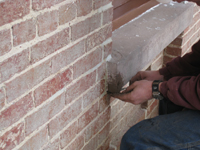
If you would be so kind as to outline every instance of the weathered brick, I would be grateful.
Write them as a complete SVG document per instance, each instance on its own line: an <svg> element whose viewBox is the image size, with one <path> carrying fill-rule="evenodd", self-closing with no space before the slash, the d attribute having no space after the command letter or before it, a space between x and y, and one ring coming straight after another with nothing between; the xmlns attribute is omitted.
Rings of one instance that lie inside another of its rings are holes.
<svg viewBox="0 0 200 150"><path fill-rule="evenodd" d="M38 61L50 54L65 46L69 43L70 39L69 38L69 28L67 28L63 30L50 37L49 38L38 43L32 47L31 48L31 60L33 63Z"/></svg>
<svg viewBox="0 0 200 150"><path fill-rule="evenodd" d="M69 107L67 108L58 116L49 123L49 134L50 138L53 138L53 136L63 129L63 128L79 115L82 111L82 99L83 98L79 99Z"/></svg>
<svg viewBox="0 0 200 150"><path fill-rule="evenodd" d="M1 81L2 82L3 82L11 78L13 75L22 71L28 66L29 66L30 62L29 61L29 50L27 49L13 56L9 57L9 58L2 62L0 62Z"/></svg>
<svg viewBox="0 0 200 150"><path fill-rule="evenodd" d="M64 108L65 104L65 99L64 94L62 94L52 101L47 104L37 111L25 118L26 125L25 132L27 136L39 127L45 123L54 116L60 111Z"/></svg>
<svg viewBox="0 0 200 150"><path fill-rule="evenodd" d="M10 29L6 29L8 30L4 30L0 31L0 56L1 56L10 51L12 47L11 44L11 36Z"/></svg>
<svg viewBox="0 0 200 150"><path fill-rule="evenodd" d="M82 131L92 120L94 120L98 113L98 103L95 103L92 107L81 116L78 120L78 132Z"/></svg>
<svg viewBox="0 0 200 150"><path fill-rule="evenodd" d="M85 53L84 46L84 41L82 41L65 50L60 53L59 53L52 58L52 72L55 73L61 69L61 68L65 67L76 60L78 58L84 54Z"/></svg>
<svg viewBox="0 0 200 150"><path fill-rule="evenodd" d="M175 58L172 57L164 56L163 59L163 63L164 65L169 62L173 59Z"/></svg>
<svg viewBox="0 0 200 150"><path fill-rule="evenodd" d="M5 98L4 87L0 87L0 110L4 107L5 103Z"/></svg>
<svg viewBox="0 0 200 150"><path fill-rule="evenodd" d="M21 142L23 141L24 137L23 128L24 130L24 123L20 123L18 124L10 130L6 132L6 133L1 136L0 137L0 150L7 150L12 149L16 146Z"/></svg>
<svg viewBox="0 0 200 150"><path fill-rule="evenodd" d="M180 37L175 38L177 39L173 39L175 40L171 42L172 45L181 46L183 41L184 40Z"/></svg>
<svg viewBox="0 0 200 150"><path fill-rule="evenodd" d="M38 29L38 35L41 36L51 32L57 29L59 19L59 15L57 10L49 12L47 12L38 16L37 20L38 22L37 21Z"/></svg>
<svg viewBox="0 0 200 150"><path fill-rule="evenodd" d="M109 135L110 123L107 123L107 124L100 132L98 136L99 136L98 139L98 143L100 146L105 139L106 141L106 139L108 136Z"/></svg>
<svg viewBox="0 0 200 150"><path fill-rule="evenodd" d="M94 51L84 57L78 61L73 65L73 78L75 79L80 76L84 73L91 69L101 62L102 60L102 48L100 47L98 48Z"/></svg>
<svg viewBox="0 0 200 150"><path fill-rule="evenodd" d="M106 68L106 62L104 62L97 70L97 81L99 81L106 78L107 74L106 71L107 73Z"/></svg>
<svg viewBox="0 0 200 150"><path fill-rule="evenodd" d="M93 1L91 0L77 0L77 15L78 17L87 15L89 13L92 11L92 5Z"/></svg>
<svg viewBox="0 0 200 150"><path fill-rule="evenodd" d="M1 112L0 117L0 122L1 122L0 126L0 130L4 130L2 129L6 128L16 122L24 116L30 111L31 111L34 106L33 101L31 95L32 94L29 94L27 95L15 103L13 104L9 107Z"/></svg>
<svg viewBox="0 0 200 150"><path fill-rule="evenodd" d="M97 9L113 1L111 0L94 0L93 9Z"/></svg>
<svg viewBox="0 0 200 150"><path fill-rule="evenodd" d="M88 34L101 26L101 14L98 13L96 14L91 17L87 18L87 19L80 22L76 24L71 27L72 37L72 41L74 41Z"/></svg>
<svg viewBox="0 0 200 150"><path fill-rule="evenodd" d="M104 46L104 58L105 60L108 56L109 55L112 53L112 42L109 43Z"/></svg>
<svg viewBox="0 0 200 150"><path fill-rule="evenodd" d="M108 38L111 37L112 31L112 29L110 25L108 25L103 28L94 33L87 38L86 43L86 51L88 51L101 44Z"/></svg>
<svg viewBox="0 0 200 150"><path fill-rule="evenodd" d="M8 0L4 1L1 1L0 4L0 26L5 25L3 24L9 23L13 21L23 17L29 13L30 11L30 0L16 0L14 1Z"/></svg>
<svg viewBox="0 0 200 150"><path fill-rule="evenodd" d="M162 53L158 55L156 59L155 59L151 65L151 70L156 70L160 69L161 66L162 68L163 60L163 53Z"/></svg>
<svg viewBox="0 0 200 150"><path fill-rule="evenodd" d="M78 126L77 122L75 122L71 125L69 125L71 126L66 129L68 130L66 130L60 135L60 139L61 149L62 149L68 145L76 136L78 130Z"/></svg>
<svg viewBox="0 0 200 150"><path fill-rule="evenodd" d="M168 46L165 50L166 53L173 56L180 56L182 51L182 49L180 48L170 47Z"/></svg>
<svg viewBox="0 0 200 150"><path fill-rule="evenodd" d="M107 109L102 115L97 118L96 119L92 124L87 127L84 133L85 133L85 142L88 142L92 137L93 136L98 132L99 132L102 127L108 122L109 122L110 116L110 109Z"/></svg>
<svg viewBox="0 0 200 150"><path fill-rule="evenodd" d="M32 6L33 10L41 10L46 8L50 8L50 7L62 2L66 0L32 0Z"/></svg>
<svg viewBox="0 0 200 150"><path fill-rule="evenodd" d="M55 139L57 140L52 141L54 142L48 143L49 144L42 149L44 150L59 150L59 146L60 142L59 139Z"/></svg>
<svg viewBox="0 0 200 150"><path fill-rule="evenodd" d="M36 21L34 19L31 19L27 20L18 24L14 25L13 28L13 45L16 46L29 41L35 38L36 34Z"/></svg>
<svg viewBox="0 0 200 150"><path fill-rule="evenodd" d="M66 104L68 104L74 100L74 99L79 97L79 96L93 85L95 84L96 76L96 72L93 72L87 75L88 76L83 77L74 84L67 89L66 92Z"/></svg>
<svg viewBox="0 0 200 150"><path fill-rule="evenodd" d="M80 150L84 145L84 136L82 135L78 136L74 141L74 142L71 143L65 150Z"/></svg>
<svg viewBox="0 0 200 150"><path fill-rule="evenodd" d="M153 112L154 109L156 109L158 107L159 101L158 100L153 100L153 102L148 106L148 108L147 108L147 115L151 115L152 112ZM154 115L158 115L158 111L157 111L157 114L154 114ZM152 115L151 117L153 117ZM158 109L157 110L158 110ZM155 117L155 116L154 116Z"/></svg>
<svg viewBox="0 0 200 150"><path fill-rule="evenodd" d="M76 15L76 7L74 3L73 2L60 7L59 10L59 24L61 25L66 23L74 19L75 19Z"/></svg>
<svg viewBox="0 0 200 150"><path fill-rule="evenodd" d="M26 72L14 79L5 84L6 86L7 102L11 102L12 101L19 96L32 88L43 80L48 76L50 75L51 71L50 61L45 61L47 62L42 63L39 65L33 68Z"/></svg>
<svg viewBox="0 0 200 150"><path fill-rule="evenodd" d="M60 90L65 86L69 84L72 80L72 74L71 69L68 69L63 72L58 74L52 79L48 81L39 87L34 91L34 97L35 105L37 106L44 102L45 101L53 95Z"/></svg>
<svg viewBox="0 0 200 150"><path fill-rule="evenodd" d="M111 23L113 19L113 8L109 8L109 9L104 11L103 14L103 25L108 24L106 23Z"/></svg>
<svg viewBox="0 0 200 150"><path fill-rule="evenodd" d="M20 150L38 150L44 145L48 142L48 136L47 127L44 127L44 128L40 130L37 134L30 138L23 146L18 149Z"/></svg>
<svg viewBox="0 0 200 150"><path fill-rule="evenodd" d="M99 113L103 112L103 111L109 107L110 102L109 98L111 97L109 95L105 95L100 99L99 104Z"/></svg>
<svg viewBox="0 0 200 150"><path fill-rule="evenodd" d="M106 138L108 139L97 149L100 150L116 150L111 148L110 147L110 138Z"/></svg>
<svg viewBox="0 0 200 150"><path fill-rule="evenodd" d="M95 150L98 146L98 135L96 135L96 136L92 138L89 142L90 143L88 143L84 146L83 150Z"/></svg>
<svg viewBox="0 0 200 150"><path fill-rule="evenodd" d="M99 83L90 89L87 93L83 95L83 108L85 108L89 105L96 99L101 96L101 95L105 90L105 88L101 86L101 82Z"/></svg>

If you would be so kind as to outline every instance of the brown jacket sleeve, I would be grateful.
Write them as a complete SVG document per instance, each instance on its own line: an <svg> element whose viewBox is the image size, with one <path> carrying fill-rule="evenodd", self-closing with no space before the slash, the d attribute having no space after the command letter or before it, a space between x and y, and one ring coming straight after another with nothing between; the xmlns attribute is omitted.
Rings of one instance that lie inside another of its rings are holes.
<svg viewBox="0 0 200 150"><path fill-rule="evenodd" d="M163 82L160 88L161 93L167 98L176 104L187 108L200 110L200 39L192 48L192 52L187 54L182 57L178 57L173 60L167 64L165 68L160 69L160 73L165 76L164 77L167 81Z"/></svg>

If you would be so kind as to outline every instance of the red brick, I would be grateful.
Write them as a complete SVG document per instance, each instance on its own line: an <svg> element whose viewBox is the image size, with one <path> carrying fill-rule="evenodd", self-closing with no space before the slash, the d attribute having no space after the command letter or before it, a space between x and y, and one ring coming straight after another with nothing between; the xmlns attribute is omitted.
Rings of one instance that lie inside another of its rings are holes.
<svg viewBox="0 0 200 150"><path fill-rule="evenodd" d="M65 50L60 53L59 53L52 58L52 69L53 73L55 73L61 69L61 68L65 67L76 60L78 58L84 54L85 53L84 46L84 41L82 41Z"/></svg>
<svg viewBox="0 0 200 150"><path fill-rule="evenodd" d="M59 139L57 139L55 140L47 145L47 146L44 147L43 150L59 150L59 146L60 142Z"/></svg>
<svg viewBox="0 0 200 150"><path fill-rule="evenodd" d="M100 48L98 48L94 51L84 57L78 61L73 65L73 77L74 79L80 76L84 73L93 68L102 61L102 48L98 47Z"/></svg>
<svg viewBox="0 0 200 150"><path fill-rule="evenodd" d="M88 76L83 77L74 84L67 89L66 92L66 104L68 104L74 100L76 98L77 98L84 92L88 89L95 84L96 76L96 72L93 72L87 75Z"/></svg>
<svg viewBox="0 0 200 150"><path fill-rule="evenodd" d="M106 23L111 23L113 19L113 8L111 8L103 12L103 25L108 24Z"/></svg>
<svg viewBox="0 0 200 150"><path fill-rule="evenodd" d="M91 17L87 18L87 19L76 24L71 27L72 37L72 41L74 41L90 33L101 26L101 14L97 14L99 13L96 14Z"/></svg>
<svg viewBox="0 0 200 150"><path fill-rule="evenodd" d="M89 143L86 144L82 150L95 150L97 148L98 144L98 135L97 135L91 139Z"/></svg>
<svg viewBox="0 0 200 150"><path fill-rule="evenodd" d="M59 24L61 25L66 23L74 19L75 19L76 15L76 7L74 3L73 2L60 7L59 10Z"/></svg>
<svg viewBox="0 0 200 150"><path fill-rule="evenodd" d="M8 0L4 1L1 1L0 6L0 26L5 25L3 24L9 23L13 21L23 17L29 13L30 11L30 0L17 0L13 1Z"/></svg>
<svg viewBox="0 0 200 150"><path fill-rule="evenodd" d="M0 31L0 56L1 56L10 51L12 47L11 44L11 34L9 28L8 30L4 30ZM1 8L0 10L1 12Z"/></svg>
<svg viewBox="0 0 200 150"><path fill-rule="evenodd" d="M51 32L57 29L59 19L59 15L57 10L54 11L48 12L47 12L38 16L37 20L38 22L37 21L38 28L38 32L39 36L41 36Z"/></svg>
<svg viewBox="0 0 200 150"><path fill-rule="evenodd" d="M175 58L172 57L164 56L163 61L164 66L165 65L173 59Z"/></svg>
<svg viewBox="0 0 200 150"><path fill-rule="evenodd" d="M60 135L60 139L61 149L62 149L68 145L76 136L78 130L78 126L76 125L78 125L77 122L74 123L67 128L67 130L63 131L65 132Z"/></svg>
<svg viewBox="0 0 200 150"><path fill-rule="evenodd" d="M153 109L157 107L159 103L159 101L157 100L153 100L153 101L148 107L147 111L147 115L151 113Z"/></svg>
<svg viewBox="0 0 200 150"><path fill-rule="evenodd" d="M109 55L112 53L112 42L108 43L108 44L104 46L104 58L105 60L108 56Z"/></svg>
<svg viewBox="0 0 200 150"><path fill-rule="evenodd" d="M102 127L108 122L109 122L110 116L110 109L107 109L102 115L97 118L96 119L92 124L87 127L84 133L85 135L85 142L87 142L98 132L99 132Z"/></svg>
<svg viewBox="0 0 200 150"><path fill-rule="evenodd" d="M115 150L111 148L110 148L109 144L110 146L110 138L109 138L97 149L100 150Z"/></svg>
<svg viewBox="0 0 200 150"><path fill-rule="evenodd" d="M0 110L4 107L5 103L5 96L4 87L0 87Z"/></svg>
<svg viewBox="0 0 200 150"><path fill-rule="evenodd" d="M162 54L158 55L157 57L151 65L151 70L157 70L162 66L163 62L163 51Z"/></svg>
<svg viewBox="0 0 200 150"><path fill-rule="evenodd" d="M36 34L36 21L32 19L28 19L30 20L27 20L18 24L14 25L13 28L13 45L16 46L29 41L35 38Z"/></svg>
<svg viewBox="0 0 200 150"><path fill-rule="evenodd" d="M38 150L44 145L48 142L48 136L47 127L44 127L44 128L40 130L37 134L32 137L20 148L18 149L21 150Z"/></svg>
<svg viewBox="0 0 200 150"><path fill-rule="evenodd" d="M110 25L108 25L98 31L89 36L86 41L86 51L88 51L101 44L108 38L111 37L112 33L112 29Z"/></svg>
<svg viewBox="0 0 200 150"><path fill-rule="evenodd" d="M111 123L107 123L107 125L100 131L98 140L98 144L101 145L103 141L105 141L109 134L110 124Z"/></svg>
<svg viewBox="0 0 200 150"><path fill-rule="evenodd" d="M32 6L33 10L41 10L46 8L50 8L50 7L62 2L66 0L32 0Z"/></svg>
<svg viewBox="0 0 200 150"><path fill-rule="evenodd" d="M29 94L27 95L9 107L1 112L0 117L0 123L1 121L0 128L0 132L3 129L8 127L19 120L20 119L33 109L34 106L33 101L31 95L32 94Z"/></svg>
<svg viewBox="0 0 200 150"><path fill-rule="evenodd" d="M24 130L24 123L20 123L14 127L9 131L8 131L0 137L0 150L7 150L12 149L16 146L23 141L24 137L23 128Z"/></svg>
<svg viewBox="0 0 200 150"><path fill-rule="evenodd" d="M90 89L87 93L83 95L83 108L85 108L89 105L96 99L102 95L105 90L105 88L100 86L103 85L100 83L102 82L99 83Z"/></svg>
<svg viewBox="0 0 200 150"><path fill-rule="evenodd" d="M104 62L97 70L97 81L99 81L106 78L107 75L106 70L106 62Z"/></svg>
<svg viewBox="0 0 200 150"><path fill-rule="evenodd" d="M42 41L38 43L31 48L31 60L33 63L38 61L50 54L65 46L69 43L70 39L69 38L69 28L68 28L64 29L65 30L59 32L45 40Z"/></svg>
<svg viewBox="0 0 200 150"><path fill-rule="evenodd" d="M110 103L109 98L111 98L107 95L105 95L100 99L99 104L99 113L103 112L105 109L109 107Z"/></svg>
<svg viewBox="0 0 200 150"><path fill-rule="evenodd" d="M178 37L173 41L171 43L172 45L181 46L182 46L183 38L179 37Z"/></svg>
<svg viewBox="0 0 200 150"><path fill-rule="evenodd" d="M89 13L92 11L92 5L93 1L91 0L77 0L77 15L78 17L87 15Z"/></svg>
<svg viewBox="0 0 200 150"><path fill-rule="evenodd" d="M93 6L94 4L93 8L96 9L97 9L113 1L111 0L94 0L94 2Z"/></svg>
<svg viewBox="0 0 200 150"><path fill-rule="evenodd" d="M84 136L82 135L78 136L74 141L74 142L71 143L65 150L80 150L84 145Z"/></svg>
<svg viewBox="0 0 200 150"><path fill-rule="evenodd" d="M78 120L78 129L79 127L78 132L79 132L83 130L92 120L94 120L98 113L98 103L95 103L92 107L81 116Z"/></svg>
<svg viewBox="0 0 200 150"><path fill-rule="evenodd" d="M29 66L30 62L29 61L29 50L27 49L23 51L13 56L12 56L4 61L2 62L0 62L1 81L2 82L3 82L11 78L13 75L22 71L28 66Z"/></svg>
<svg viewBox="0 0 200 150"><path fill-rule="evenodd" d="M68 69L63 72L58 74L52 79L48 81L39 87L34 91L34 95L35 105L37 106L44 102L45 101L53 95L60 90L65 86L69 84L72 80L72 74L71 69Z"/></svg>
<svg viewBox="0 0 200 150"><path fill-rule="evenodd" d="M70 106L67 108L59 115L49 123L49 134L50 138L54 138L52 137L57 134L60 131L74 119L82 112L82 99L80 99L78 100Z"/></svg>
<svg viewBox="0 0 200 150"><path fill-rule="evenodd" d="M65 104L65 99L64 94L62 94L55 99L32 114L25 118L26 125L25 130L26 135L28 135L41 126L54 116L64 108Z"/></svg>
<svg viewBox="0 0 200 150"><path fill-rule="evenodd" d="M19 96L32 88L43 80L50 75L51 71L50 61L47 61L33 68L19 76L5 84L6 86L7 102L11 102L12 101Z"/></svg>

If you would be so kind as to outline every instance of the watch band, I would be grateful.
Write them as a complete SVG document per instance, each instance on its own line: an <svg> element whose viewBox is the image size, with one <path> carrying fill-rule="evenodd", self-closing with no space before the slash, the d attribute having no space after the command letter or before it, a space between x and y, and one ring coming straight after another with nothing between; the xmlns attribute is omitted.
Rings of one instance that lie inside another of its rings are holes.
<svg viewBox="0 0 200 150"><path fill-rule="evenodd" d="M160 82L163 82L160 80L154 80L152 84L152 97L156 99L161 100L164 98L160 92L159 90L159 86Z"/></svg>

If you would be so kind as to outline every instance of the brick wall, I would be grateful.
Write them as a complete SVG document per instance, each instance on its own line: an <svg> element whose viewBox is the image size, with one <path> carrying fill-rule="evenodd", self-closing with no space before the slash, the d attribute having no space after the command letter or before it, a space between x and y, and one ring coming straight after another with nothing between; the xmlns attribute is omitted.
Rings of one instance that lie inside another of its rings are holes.
<svg viewBox="0 0 200 150"><path fill-rule="evenodd" d="M17 0L13 1L9 0L1 0L0 3L0 123L0 150L7 150L16 149L23 150L27 149L34 150L57 150L61 149L68 150L114 150L119 149L120 140L125 131L139 121L148 118L156 116L158 111L158 100L151 100L141 105L135 106L109 97L106 93L107 89L106 82L106 58L111 53L112 41L111 37L112 31L112 0ZM185 53L199 36L199 9L196 7L193 24L170 45L164 52L157 56L148 69L155 70L161 67L168 57L172 58L177 55ZM171 47L176 48L176 51L167 49ZM173 43L178 43L177 46Z"/></svg>
<svg viewBox="0 0 200 150"><path fill-rule="evenodd" d="M26 150L37 150L41 149L46 150L56 150L60 149L71 150L92 150L96 149L103 150L109 146L108 136L109 130L109 122L110 108L106 100L106 67L105 58L111 53L112 13L112 5L111 0L13 0L1 0L0 3L0 123L0 150L9 150L13 149Z"/></svg>

